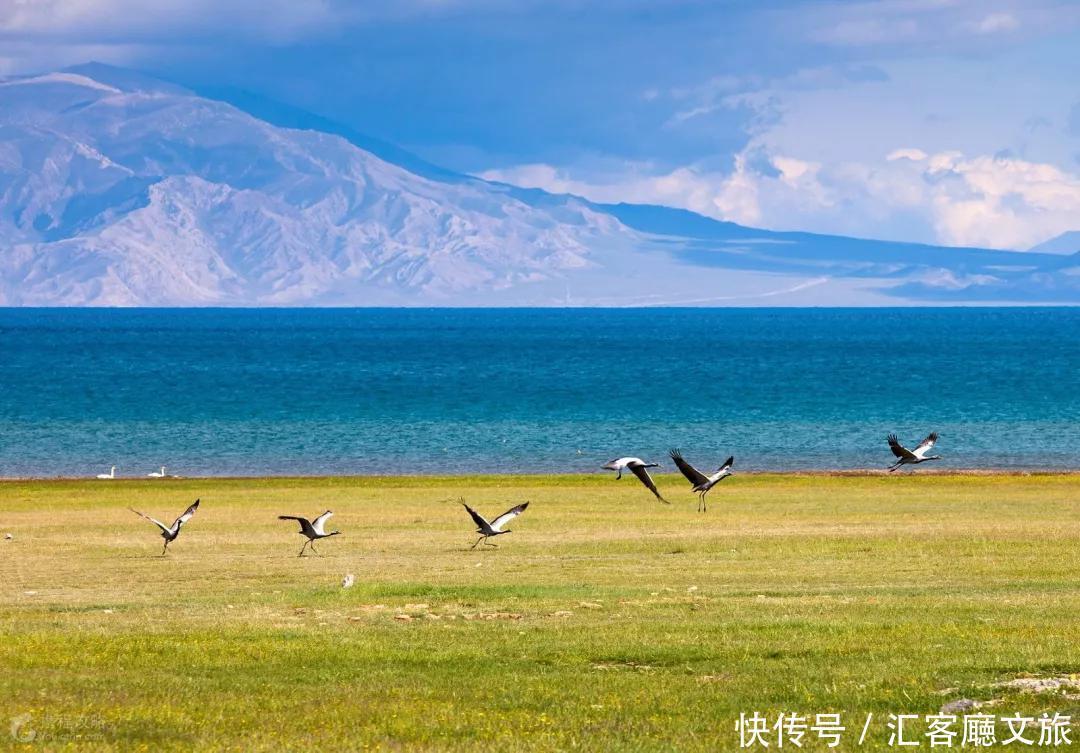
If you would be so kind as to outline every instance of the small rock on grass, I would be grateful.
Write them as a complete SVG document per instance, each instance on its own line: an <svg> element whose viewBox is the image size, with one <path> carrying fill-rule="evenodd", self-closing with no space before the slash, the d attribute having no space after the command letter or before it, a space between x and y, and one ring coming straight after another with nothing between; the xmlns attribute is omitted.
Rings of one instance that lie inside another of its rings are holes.
<svg viewBox="0 0 1080 753"><path fill-rule="evenodd" d="M348 573L343 577L341 586L344 590L353 586L355 582L355 578L352 573Z"/></svg>
<svg viewBox="0 0 1080 753"><path fill-rule="evenodd" d="M967 712L979 707L979 703L973 699L961 698L949 702L943 705L940 710L940 714L958 714Z"/></svg>
<svg viewBox="0 0 1080 753"><path fill-rule="evenodd" d="M1022 677L1007 681L995 683L995 687L1007 688L1032 693L1055 692L1064 688L1080 688L1080 679L1069 676L1063 677Z"/></svg>

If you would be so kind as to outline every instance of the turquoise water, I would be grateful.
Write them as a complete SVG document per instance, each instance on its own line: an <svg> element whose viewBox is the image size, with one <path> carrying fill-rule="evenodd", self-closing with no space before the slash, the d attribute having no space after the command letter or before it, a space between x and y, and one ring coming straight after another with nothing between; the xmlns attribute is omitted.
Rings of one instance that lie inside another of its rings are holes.
<svg viewBox="0 0 1080 753"><path fill-rule="evenodd" d="M664 461L667 448L679 445L691 461L707 467L734 453L737 469L881 468L891 461L884 437L892 430L911 445L932 429L941 432L939 467L1080 468L1080 309L883 309L414 310L0 310L0 476L94 475L117 464L119 475L144 475L162 465L181 475L334 474L590 471L612 457L628 454Z"/></svg>

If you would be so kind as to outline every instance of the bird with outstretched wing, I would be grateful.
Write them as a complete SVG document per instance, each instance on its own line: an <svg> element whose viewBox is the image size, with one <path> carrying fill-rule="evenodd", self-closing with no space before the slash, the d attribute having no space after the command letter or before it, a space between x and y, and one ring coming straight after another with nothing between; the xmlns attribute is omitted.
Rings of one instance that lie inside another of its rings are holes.
<svg viewBox="0 0 1080 753"><path fill-rule="evenodd" d="M498 546L485 539L512 532L508 529L504 529L505 525L518 516L529 506L529 502L518 504L495 518L490 522L467 504L463 499L459 500L478 527L476 532L482 534L471 548L474 548L483 541L488 546Z"/></svg>

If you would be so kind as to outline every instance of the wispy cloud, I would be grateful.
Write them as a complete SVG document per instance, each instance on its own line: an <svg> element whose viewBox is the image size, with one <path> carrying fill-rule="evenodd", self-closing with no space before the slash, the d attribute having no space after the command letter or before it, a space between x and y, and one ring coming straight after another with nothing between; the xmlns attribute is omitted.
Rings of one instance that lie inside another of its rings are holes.
<svg viewBox="0 0 1080 753"><path fill-rule="evenodd" d="M906 54L916 54L932 49L944 51L988 44L1000 45L1006 37L1013 36L1018 40L1037 34L1057 33L1080 25L1080 7L1070 0L871 0L851 3L838 2L816 5L810 10L782 19L791 33L822 44L839 47L868 49L879 55L883 47Z"/></svg>
<svg viewBox="0 0 1080 753"><path fill-rule="evenodd" d="M889 237L880 227L898 222L907 224L908 236L891 239L933 241L948 245L1024 249L1075 227L1080 213L1080 177L1052 165L987 155L967 156L960 152L928 153L916 147L899 147L873 163L825 164L788 155L764 155L750 151L739 154L731 172L708 172L687 167L660 174L642 174L640 166L631 167L621 179L609 174L603 183L577 179L548 165L530 165L484 173L484 177L561 193L573 193L601 202L626 201L680 206L719 219L776 229L807 229L872 237Z"/></svg>
<svg viewBox="0 0 1080 753"><path fill-rule="evenodd" d="M1021 25L1014 14L1007 12L999 12L997 13L990 13L974 23L974 30L980 34L994 34L1012 31Z"/></svg>
<svg viewBox="0 0 1080 753"><path fill-rule="evenodd" d="M57 44L63 42L78 44L128 44L167 40L188 42L201 36L256 38L271 42L285 42L330 29L351 12L326 0L233 0L226 2L211 0L158 0L149 3L136 0L35 0L31 2L16 0L0 4L0 35L7 39L48 41Z"/></svg>

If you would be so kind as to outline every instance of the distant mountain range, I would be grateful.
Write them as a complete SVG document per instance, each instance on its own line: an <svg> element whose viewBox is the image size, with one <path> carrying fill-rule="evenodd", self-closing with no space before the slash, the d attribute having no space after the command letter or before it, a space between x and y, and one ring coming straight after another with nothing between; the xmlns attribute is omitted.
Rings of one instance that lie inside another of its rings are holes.
<svg viewBox="0 0 1080 753"><path fill-rule="evenodd" d="M1075 254L1080 252L1080 231L1068 231L1037 245L1032 247L1029 251L1036 252L1058 254Z"/></svg>
<svg viewBox="0 0 1080 753"><path fill-rule="evenodd" d="M394 146L299 111L232 91L198 93L127 70L93 64L37 76L0 79L0 305L128 306L285 305L886 305L922 303L1079 303L1080 247L1066 254L1069 244L1018 252L941 247L749 228L666 207L596 204L577 197L517 188L443 170Z"/></svg>

